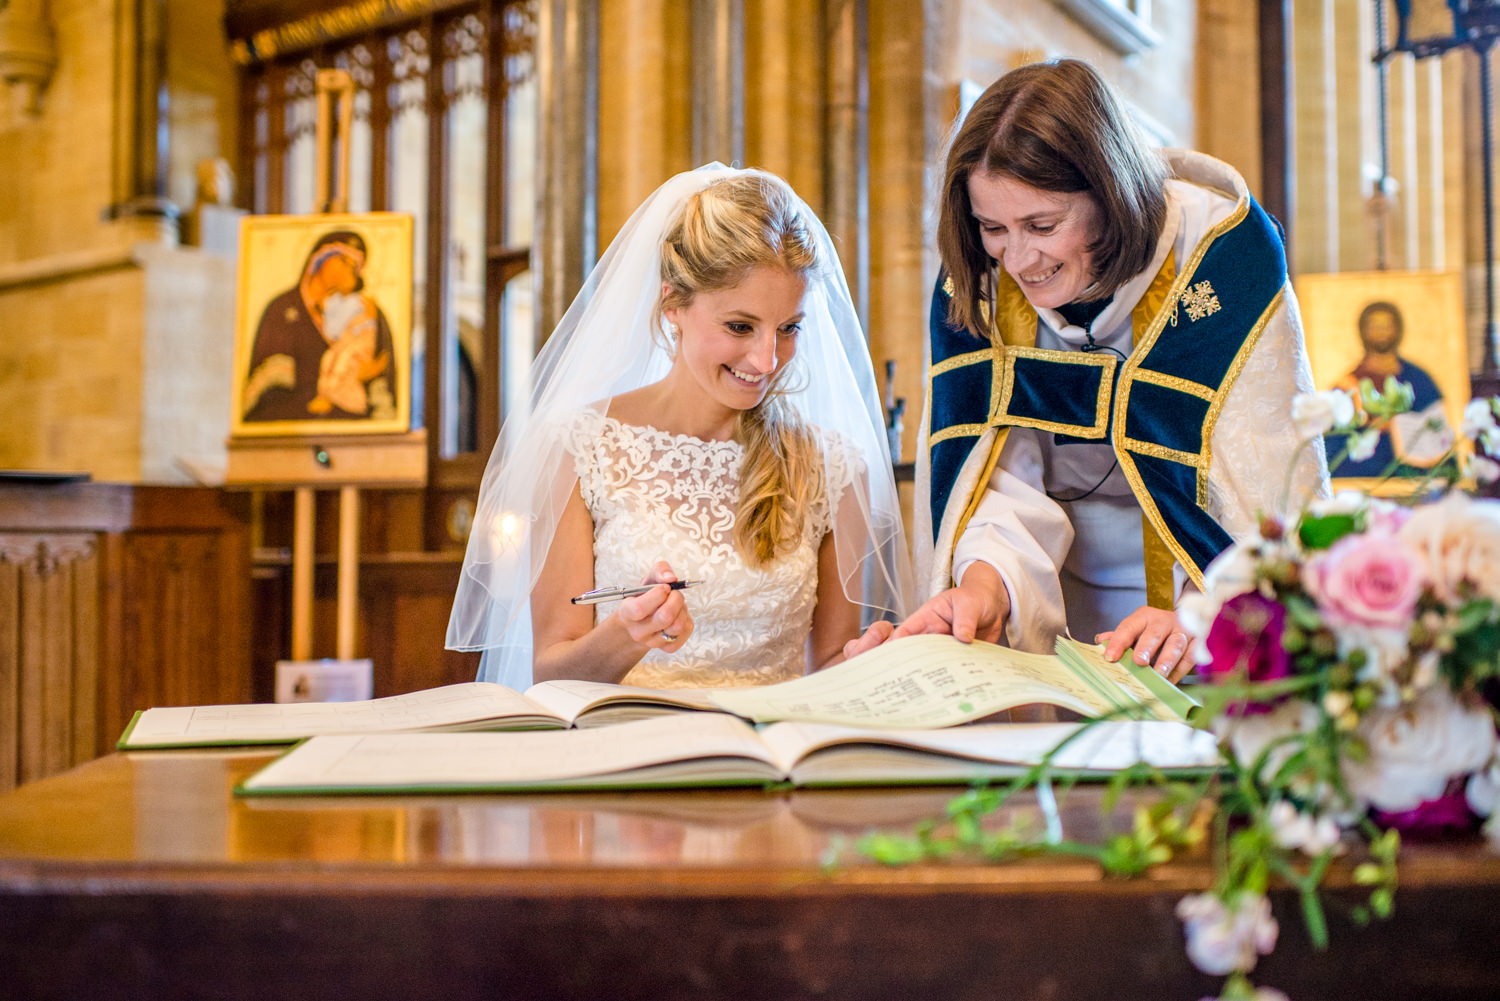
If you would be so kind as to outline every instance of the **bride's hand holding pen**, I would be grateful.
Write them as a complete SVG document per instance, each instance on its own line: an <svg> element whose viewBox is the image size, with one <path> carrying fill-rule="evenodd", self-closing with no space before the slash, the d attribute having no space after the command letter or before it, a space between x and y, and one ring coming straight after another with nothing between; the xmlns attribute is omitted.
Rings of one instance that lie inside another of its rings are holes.
<svg viewBox="0 0 1500 1001"><path fill-rule="evenodd" d="M593 604L620 599L620 605L612 614L624 627L633 641L642 646L674 652L681 648L693 631L693 622L682 593L683 589L701 582L679 580L665 560L656 563L641 585L596 589L571 599L576 604Z"/></svg>

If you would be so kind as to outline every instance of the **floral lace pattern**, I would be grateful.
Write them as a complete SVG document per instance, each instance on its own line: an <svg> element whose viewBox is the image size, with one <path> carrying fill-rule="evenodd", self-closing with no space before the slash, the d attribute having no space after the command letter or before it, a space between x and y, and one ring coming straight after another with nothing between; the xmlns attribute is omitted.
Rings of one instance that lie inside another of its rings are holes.
<svg viewBox="0 0 1500 1001"><path fill-rule="evenodd" d="M652 649L622 680L627 684L661 688L681 687L704 688L769 684L804 674L804 648L816 599L819 544L832 525L827 495L816 502L797 546L764 568L749 567L736 549L732 536L744 448L735 441L711 441L629 424L590 411L581 414L568 433L567 449L574 458L581 495L594 521L595 580L598 585L640 582L657 560L666 559L680 578L704 581L683 593L695 627L684 646L674 654ZM851 480L850 459L845 449L828 448L829 496L838 497ZM606 605L596 615L610 614Z"/></svg>

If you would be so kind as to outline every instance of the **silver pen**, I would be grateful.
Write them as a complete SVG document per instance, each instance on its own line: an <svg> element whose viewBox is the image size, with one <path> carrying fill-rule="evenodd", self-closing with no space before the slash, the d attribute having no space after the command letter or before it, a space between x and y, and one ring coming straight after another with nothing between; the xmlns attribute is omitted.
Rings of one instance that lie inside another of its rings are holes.
<svg viewBox="0 0 1500 1001"><path fill-rule="evenodd" d="M672 590L679 590L702 583L700 580L678 580L678 581L601 588L589 591L572 598L570 602L580 605L590 605L623 599L645 593L664 583Z"/></svg>

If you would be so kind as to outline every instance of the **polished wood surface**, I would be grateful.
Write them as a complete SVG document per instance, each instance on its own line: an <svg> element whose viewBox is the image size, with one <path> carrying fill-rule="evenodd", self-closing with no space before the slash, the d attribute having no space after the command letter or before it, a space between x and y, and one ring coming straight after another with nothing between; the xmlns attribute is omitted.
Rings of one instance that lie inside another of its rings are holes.
<svg viewBox="0 0 1500 1001"><path fill-rule="evenodd" d="M1217 985L1187 964L1174 905L1211 881L1205 859L1170 865L1142 880L1105 880L1087 863L1048 858L1001 866L961 863L885 868L846 849L867 829L906 830L939 813L955 790L727 791L237 800L233 785L268 759L266 753L181 751L113 755L0 797L0 984L16 998L263 998L304 996L486 998L1084 998L1199 999ZM1476 841L1409 848L1393 921L1356 930L1339 907L1355 900L1345 867L1333 873L1332 951L1310 950L1291 895L1275 896L1282 940L1257 976L1301 1001L1341 997L1449 999L1500 996L1500 971L1490 955L1500 929L1500 859ZM1099 788L1076 789L1062 807L1069 834L1085 839L1100 834ZM1034 809L1023 803L997 824Z"/></svg>

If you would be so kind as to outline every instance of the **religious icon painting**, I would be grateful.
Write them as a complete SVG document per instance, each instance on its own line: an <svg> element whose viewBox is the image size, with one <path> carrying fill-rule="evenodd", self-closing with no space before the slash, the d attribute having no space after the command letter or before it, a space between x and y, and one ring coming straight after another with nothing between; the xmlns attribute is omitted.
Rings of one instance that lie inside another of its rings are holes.
<svg viewBox="0 0 1500 1001"><path fill-rule="evenodd" d="M1466 338L1462 273L1455 271L1378 271L1303 275L1295 280L1312 371L1318 389L1343 388L1354 394L1361 379L1369 378L1378 391L1392 375L1412 389L1411 413L1399 415L1383 430L1373 453L1367 455L1348 450L1344 438L1330 435L1325 443L1331 462L1347 451L1331 473L1336 479L1357 480L1425 475L1446 452L1447 439L1432 429L1435 419L1444 418L1448 428L1460 428L1464 409L1470 397L1470 355Z"/></svg>
<svg viewBox="0 0 1500 1001"><path fill-rule="evenodd" d="M245 438L340 433L363 434L405 433L410 426L413 220L399 212L338 215L248 216L241 223L231 435Z"/></svg>

